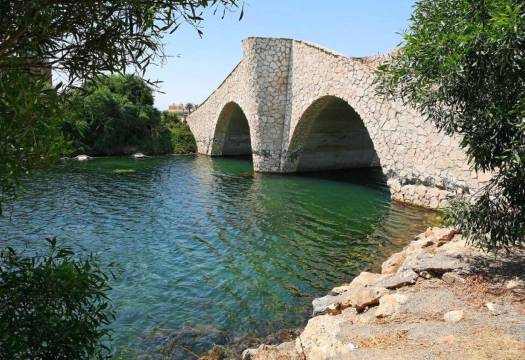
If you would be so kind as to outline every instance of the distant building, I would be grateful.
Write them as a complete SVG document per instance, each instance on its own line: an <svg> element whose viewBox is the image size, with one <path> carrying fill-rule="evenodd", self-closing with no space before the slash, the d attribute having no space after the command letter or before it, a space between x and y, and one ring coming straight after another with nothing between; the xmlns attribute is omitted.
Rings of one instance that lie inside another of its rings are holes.
<svg viewBox="0 0 525 360"><path fill-rule="evenodd" d="M178 114L183 114L186 112L185 105L181 103L182 104L174 104L176 103L169 105L168 110L169 112L180 113Z"/></svg>

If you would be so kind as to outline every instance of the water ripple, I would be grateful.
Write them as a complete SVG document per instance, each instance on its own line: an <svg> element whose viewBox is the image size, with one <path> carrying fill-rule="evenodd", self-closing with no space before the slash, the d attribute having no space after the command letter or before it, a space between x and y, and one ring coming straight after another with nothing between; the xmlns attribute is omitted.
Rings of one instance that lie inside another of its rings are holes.
<svg viewBox="0 0 525 360"><path fill-rule="evenodd" d="M425 228L434 215L417 209L391 203L387 192L383 187L359 185L346 177L289 176L253 174L250 162L233 159L211 159L204 157L174 157L139 161L128 159L101 159L86 163L68 163L25 180L25 190L17 200L6 204L7 216L0 218L0 245L39 247L47 235L56 235L62 241L86 250L100 253L104 261L118 261L124 271L116 281L111 295L119 315L113 326L117 347L139 348L152 346L150 340L139 344L137 339L155 333L158 327L180 331L191 327L220 333L222 338L229 339L254 331L263 334L283 328L303 325L310 308L310 300L340 283L349 281L360 271L377 265L385 255L404 245L414 233ZM191 348L197 352L201 350L203 336Z"/></svg>

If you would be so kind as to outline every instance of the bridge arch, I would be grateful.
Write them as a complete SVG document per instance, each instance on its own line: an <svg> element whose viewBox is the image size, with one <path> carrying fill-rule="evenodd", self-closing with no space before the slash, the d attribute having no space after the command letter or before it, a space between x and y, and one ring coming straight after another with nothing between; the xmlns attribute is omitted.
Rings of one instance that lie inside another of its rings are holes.
<svg viewBox="0 0 525 360"><path fill-rule="evenodd" d="M233 101L225 104L220 113L215 127L214 134L212 139L210 156L227 156L248 155L252 155L251 133L251 129L247 118L240 105Z"/></svg>
<svg viewBox="0 0 525 360"><path fill-rule="evenodd" d="M384 99L376 95L374 82L377 66L388 59L389 55L358 58L345 56L320 46L299 40L276 38L248 38L243 41L243 58L220 85L187 119L196 140L199 153L210 155L238 155L252 153L254 172L288 172L368 166L381 166L393 199L434 208L446 207L450 195L475 192L490 179L491 174L478 173L471 168L466 155L460 146L461 139L443 134L426 120L425 115L395 99ZM343 114L346 121L326 120L330 112Z"/></svg>
<svg viewBox="0 0 525 360"><path fill-rule="evenodd" d="M336 169L375 167L380 166L379 158L368 130L357 111L345 100L337 96L327 95L316 99L302 114L293 130L284 165L284 170L288 172L296 172Z"/></svg>

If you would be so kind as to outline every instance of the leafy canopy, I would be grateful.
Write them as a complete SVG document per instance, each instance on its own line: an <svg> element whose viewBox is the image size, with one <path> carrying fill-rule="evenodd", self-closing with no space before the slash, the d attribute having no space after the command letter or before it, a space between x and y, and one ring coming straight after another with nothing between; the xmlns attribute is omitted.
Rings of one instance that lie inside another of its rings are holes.
<svg viewBox="0 0 525 360"><path fill-rule="evenodd" d="M124 72L130 68L144 72L148 65L164 57L163 42L164 36L177 30L181 24L187 23L194 27L202 34L199 25L206 9L225 14L239 6L239 0L81 0L38 0L32 1L12 0L0 2L0 13L2 17L0 24L0 68L24 68L30 65L37 66L42 62L51 65L55 71L62 71L71 82L84 81L102 73L111 73Z"/></svg>
<svg viewBox="0 0 525 360"><path fill-rule="evenodd" d="M409 29L404 35L404 44L379 71L378 89L380 94L395 97L399 96L424 114L440 129L449 134L458 134L473 166L477 170L493 172L494 176L489 185L470 200L458 199L448 213L449 218L473 242L486 249L510 248L515 245L523 245L525 239L525 5L522 0L421 0L416 2Z"/></svg>

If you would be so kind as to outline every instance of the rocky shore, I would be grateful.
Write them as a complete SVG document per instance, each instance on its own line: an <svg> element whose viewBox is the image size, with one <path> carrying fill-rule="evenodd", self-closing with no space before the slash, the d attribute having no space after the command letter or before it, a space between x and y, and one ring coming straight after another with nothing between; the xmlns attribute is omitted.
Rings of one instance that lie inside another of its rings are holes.
<svg viewBox="0 0 525 360"><path fill-rule="evenodd" d="M352 282L333 289L329 294L313 301L313 316L301 334L294 340L277 345L262 345L255 349L246 349L241 358L248 360L387 359L525 359L525 252L517 249L509 254L487 254L467 245L461 235L449 228L430 228L420 235L399 253L394 254L383 263L381 273L362 272Z"/></svg>

